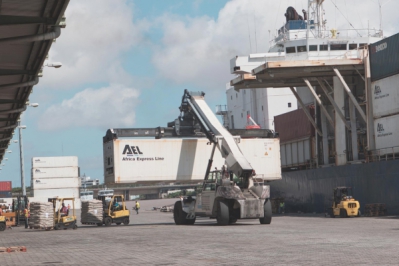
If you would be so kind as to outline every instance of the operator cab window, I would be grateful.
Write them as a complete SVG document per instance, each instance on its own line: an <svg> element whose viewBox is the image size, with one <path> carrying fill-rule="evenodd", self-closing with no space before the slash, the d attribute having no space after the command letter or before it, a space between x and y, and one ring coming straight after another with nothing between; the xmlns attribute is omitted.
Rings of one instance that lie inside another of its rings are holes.
<svg viewBox="0 0 399 266"><path fill-rule="evenodd" d="M286 47L286 53L295 53L296 52L296 48L294 47Z"/></svg>

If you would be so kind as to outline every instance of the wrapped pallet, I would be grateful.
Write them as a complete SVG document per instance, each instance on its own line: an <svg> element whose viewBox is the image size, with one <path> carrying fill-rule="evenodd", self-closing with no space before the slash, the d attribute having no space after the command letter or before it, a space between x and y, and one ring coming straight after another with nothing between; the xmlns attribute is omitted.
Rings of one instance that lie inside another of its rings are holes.
<svg viewBox="0 0 399 266"><path fill-rule="evenodd" d="M29 226L30 228L39 229L51 229L53 226L54 221L53 204L49 202L31 202L30 205L30 213Z"/></svg>
<svg viewBox="0 0 399 266"><path fill-rule="evenodd" d="M92 200L88 201L82 201L81 214L81 223L84 224L102 224L103 218L103 206L102 201L98 200Z"/></svg>

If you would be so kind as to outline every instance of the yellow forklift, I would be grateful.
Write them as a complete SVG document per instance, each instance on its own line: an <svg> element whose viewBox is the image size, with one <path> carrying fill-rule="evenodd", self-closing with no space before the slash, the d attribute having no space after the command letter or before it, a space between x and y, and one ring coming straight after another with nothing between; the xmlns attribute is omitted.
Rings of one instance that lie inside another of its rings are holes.
<svg viewBox="0 0 399 266"><path fill-rule="evenodd" d="M53 204L54 221L53 225L55 230L68 229L68 228L77 229L77 221L75 213L75 208L74 201L75 203L75 198L48 198L48 202L54 203ZM70 211L67 207L66 209L68 211L64 212L62 210L62 208L65 207L65 201L71 201L72 203L72 215L71 215Z"/></svg>
<svg viewBox="0 0 399 266"><path fill-rule="evenodd" d="M24 212L25 208L29 208L28 207L29 202L27 196L17 196L12 202L12 211L10 212L4 212L2 216L6 216L7 226L17 226L24 223L25 221L25 214Z"/></svg>
<svg viewBox="0 0 399 266"><path fill-rule="evenodd" d="M127 208L125 204L125 200L123 195L113 195L112 197L108 196L98 196L97 199L102 201L103 205L103 223L97 223L98 226L103 226L101 225L109 226L113 223L119 226L122 222L124 225L128 225L130 221L130 212Z"/></svg>
<svg viewBox="0 0 399 266"><path fill-rule="evenodd" d="M338 216L342 218L353 217L360 217L361 214L360 209L360 203L353 198L352 193L352 187L336 187L333 191L334 195L332 207L328 209L329 214L332 219Z"/></svg>
<svg viewBox="0 0 399 266"><path fill-rule="evenodd" d="M0 231L4 231L6 228L6 217L4 216L0 216Z"/></svg>

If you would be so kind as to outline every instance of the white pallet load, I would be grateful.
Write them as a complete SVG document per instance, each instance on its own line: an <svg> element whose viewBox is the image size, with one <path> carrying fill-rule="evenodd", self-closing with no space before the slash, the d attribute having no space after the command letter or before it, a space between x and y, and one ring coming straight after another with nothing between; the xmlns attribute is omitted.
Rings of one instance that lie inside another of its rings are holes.
<svg viewBox="0 0 399 266"><path fill-rule="evenodd" d="M32 160L32 168L49 168L68 167L78 167L78 157L76 156L61 156L59 157L33 157Z"/></svg>
<svg viewBox="0 0 399 266"><path fill-rule="evenodd" d="M93 224L102 223L103 217L103 206L102 201L98 200L90 200L88 201L82 201L81 216L81 223L84 224Z"/></svg>
<svg viewBox="0 0 399 266"><path fill-rule="evenodd" d="M53 226L54 221L53 204L49 202L31 202L30 205L30 211L29 226L30 228L39 229L51 229Z"/></svg>

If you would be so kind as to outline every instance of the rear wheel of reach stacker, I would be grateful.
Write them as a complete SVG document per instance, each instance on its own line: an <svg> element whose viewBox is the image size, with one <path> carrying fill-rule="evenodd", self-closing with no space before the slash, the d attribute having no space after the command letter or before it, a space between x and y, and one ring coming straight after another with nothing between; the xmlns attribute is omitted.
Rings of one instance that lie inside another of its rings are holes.
<svg viewBox="0 0 399 266"><path fill-rule="evenodd" d="M98 223L95 225L100 226L104 225L102 224L104 223Z"/></svg>
<svg viewBox="0 0 399 266"><path fill-rule="evenodd" d="M112 218L110 217L105 217L104 222L105 226L110 226L112 223Z"/></svg>
<svg viewBox="0 0 399 266"><path fill-rule="evenodd" d="M270 199L266 199L264 205L264 217L260 218L259 217L260 224L270 224L272 219L272 208Z"/></svg>
<svg viewBox="0 0 399 266"><path fill-rule="evenodd" d="M128 217L125 217L123 220L123 224L126 225L130 224L128 223L130 222Z"/></svg>
<svg viewBox="0 0 399 266"><path fill-rule="evenodd" d="M218 203L217 220L217 224L220 225L228 225L229 223L230 218L229 215L229 209L228 205L224 202L223 201L219 201Z"/></svg>
<svg viewBox="0 0 399 266"><path fill-rule="evenodd" d="M348 217L347 212L345 209L340 209L340 216L341 218L345 218Z"/></svg>
<svg viewBox="0 0 399 266"><path fill-rule="evenodd" d="M4 223L0 223L0 231L4 231L6 228L6 224Z"/></svg>

